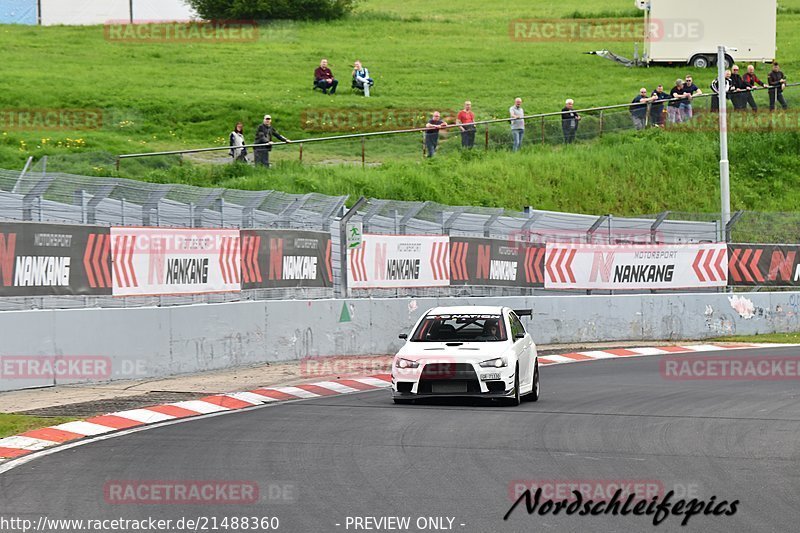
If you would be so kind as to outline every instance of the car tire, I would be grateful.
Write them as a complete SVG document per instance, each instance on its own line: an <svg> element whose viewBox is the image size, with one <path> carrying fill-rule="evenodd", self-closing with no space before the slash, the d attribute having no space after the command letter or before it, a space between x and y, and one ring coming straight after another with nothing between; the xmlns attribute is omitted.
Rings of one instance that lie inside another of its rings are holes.
<svg viewBox="0 0 800 533"><path fill-rule="evenodd" d="M413 404L414 400L413 399L393 398L393 400L395 404L404 405L408 405Z"/></svg>
<svg viewBox="0 0 800 533"><path fill-rule="evenodd" d="M517 364L515 371L514 392L514 396L508 399L508 405L513 406L519 406L521 403L520 387L519 376L519 367Z"/></svg>
<svg viewBox="0 0 800 533"><path fill-rule="evenodd" d="M537 363L534 369L533 382L532 390L526 397L527 400L534 402L538 401L540 396L540 380L539 376L538 363Z"/></svg>
<svg viewBox="0 0 800 533"><path fill-rule="evenodd" d="M691 66L695 68L706 68L710 67L712 63L711 59L707 56L703 55L697 55L692 58L690 62Z"/></svg>

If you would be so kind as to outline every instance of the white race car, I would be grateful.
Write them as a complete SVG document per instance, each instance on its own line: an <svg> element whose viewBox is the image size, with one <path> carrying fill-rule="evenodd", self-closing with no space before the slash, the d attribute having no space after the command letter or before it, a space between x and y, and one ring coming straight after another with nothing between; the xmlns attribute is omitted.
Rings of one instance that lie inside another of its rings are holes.
<svg viewBox="0 0 800 533"><path fill-rule="evenodd" d="M411 336L402 333L399 337L407 341L394 358L392 369L392 390L394 403L411 403L414 399L445 396L454 397L468 396L505 399L513 405L518 405L523 395L534 401L538 400L540 392L537 349L530 335L525 329L519 316L531 316L531 310L515 311L506 307L474 306L436 307L426 312L415 325Z"/></svg>

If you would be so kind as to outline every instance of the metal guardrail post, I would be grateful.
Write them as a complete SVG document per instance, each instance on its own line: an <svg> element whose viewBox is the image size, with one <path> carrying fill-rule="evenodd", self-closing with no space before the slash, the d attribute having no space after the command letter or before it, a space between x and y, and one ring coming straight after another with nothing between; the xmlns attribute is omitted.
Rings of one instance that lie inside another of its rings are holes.
<svg viewBox="0 0 800 533"><path fill-rule="evenodd" d="M166 184L162 184L151 190L147 200L141 205L142 213L142 226L151 226L150 214L152 210L156 209L156 225L158 225L159 215L158 203L173 189L173 185Z"/></svg>
<svg viewBox="0 0 800 533"><path fill-rule="evenodd" d="M300 143L299 146L299 161L302 162L303 160L303 143Z"/></svg>
<svg viewBox="0 0 800 533"><path fill-rule="evenodd" d="M484 224L484 236L488 238L491 234L491 227L504 212L504 209L499 209L489 217L489 218Z"/></svg>
<svg viewBox="0 0 800 533"><path fill-rule="evenodd" d="M452 213L443 223L443 233L449 235L456 220L465 212L467 208L463 206L459 206L454 208Z"/></svg>
<svg viewBox="0 0 800 533"><path fill-rule="evenodd" d="M545 118L543 115L541 118L541 144L544 145L545 143Z"/></svg>
<svg viewBox="0 0 800 533"><path fill-rule="evenodd" d="M35 184L23 198L22 203L22 221L33 221L33 205L35 200L38 200L39 214L39 220L41 220L41 196L47 191L52 181L56 178L53 176L45 176Z"/></svg>
<svg viewBox="0 0 800 533"><path fill-rule="evenodd" d="M347 225L351 218L357 214L359 208L367 203L367 198L362 196L356 202L340 219L340 279L338 296L345 299L348 295L348 281L347 242Z"/></svg>
<svg viewBox="0 0 800 533"><path fill-rule="evenodd" d="M602 109L599 114L599 135L601 138L603 133L604 119L604 112Z"/></svg>
<svg viewBox="0 0 800 533"><path fill-rule="evenodd" d="M263 191L254 194L250 200L241 204L242 206L242 219L239 224L243 228L248 228L254 226L254 212L256 207L259 207L263 204L267 197L271 195L274 191Z"/></svg>
<svg viewBox="0 0 800 533"><path fill-rule="evenodd" d="M489 124L486 124L485 127L485 150L487 150L488 152L489 146Z"/></svg>
<svg viewBox="0 0 800 533"><path fill-rule="evenodd" d="M362 168L365 168L365 142L366 138L365 137L361 137L361 156Z"/></svg>
<svg viewBox="0 0 800 533"><path fill-rule="evenodd" d="M116 183L107 183L98 188L86 204L86 219L88 224L95 224L97 220L96 211L97 211L97 207L101 201L107 199L116 187ZM123 221L124 219L124 212L123 214Z"/></svg>
<svg viewBox="0 0 800 533"><path fill-rule="evenodd" d="M650 241L653 245L658 242L657 237L657 230L664 221L668 218L672 211L665 211L659 214L651 226L650 231Z"/></svg>
<svg viewBox="0 0 800 533"><path fill-rule="evenodd" d="M734 213L731 217L725 227L724 234L725 242L730 243L732 239L732 235L731 237L733 227L737 224L742 217L746 211L740 210Z"/></svg>
<svg viewBox="0 0 800 533"><path fill-rule="evenodd" d="M11 192L17 194L26 174L28 171L33 161L33 156L29 156L25 165Z"/></svg>
<svg viewBox="0 0 800 533"><path fill-rule="evenodd" d="M330 229L331 220L336 217L337 213L340 213L340 217L344 215L343 208L348 197L349 196L343 196L338 198L331 208L325 213L321 215L322 222L320 227L325 231L329 231Z"/></svg>
<svg viewBox="0 0 800 533"><path fill-rule="evenodd" d="M420 211L426 207L432 202L426 201L411 208L404 214L399 223L399 234L406 234L407 226L408 221L416 216Z"/></svg>

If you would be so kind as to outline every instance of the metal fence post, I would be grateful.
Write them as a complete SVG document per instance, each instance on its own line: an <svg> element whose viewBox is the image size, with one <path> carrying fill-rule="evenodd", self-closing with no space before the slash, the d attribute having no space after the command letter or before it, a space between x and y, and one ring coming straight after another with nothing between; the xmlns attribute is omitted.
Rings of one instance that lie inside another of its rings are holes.
<svg viewBox="0 0 800 533"><path fill-rule="evenodd" d="M489 146L489 124L486 124L485 127L485 150L487 150L488 152Z"/></svg>
<svg viewBox="0 0 800 533"><path fill-rule="evenodd" d="M355 203L340 219L340 249L339 253L340 257L340 276L338 292L334 286L334 289L342 299L348 297L348 269L347 254L348 250L347 243L347 225L351 218L357 214L359 208L367 203L367 198L361 196Z"/></svg>
<svg viewBox="0 0 800 533"><path fill-rule="evenodd" d="M362 168L366 167L365 166L365 137L361 137L361 156Z"/></svg>
<svg viewBox="0 0 800 533"><path fill-rule="evenodd" d="M543 146L545 143L545 116L541 117L541 142Z"/></svg>
<svg viewBox="0 0 800 533"><path fill-rule="evenodd" d="M599 136L601 137L603 133L604 119L604 113L602 109L599 114Z"/></svg>
<svg viewBox="0 0 800 533"><path fill-rule="evenodd" d="M299 146L299 161L302 162L303 158L303 143L300 143Z"/></svg>

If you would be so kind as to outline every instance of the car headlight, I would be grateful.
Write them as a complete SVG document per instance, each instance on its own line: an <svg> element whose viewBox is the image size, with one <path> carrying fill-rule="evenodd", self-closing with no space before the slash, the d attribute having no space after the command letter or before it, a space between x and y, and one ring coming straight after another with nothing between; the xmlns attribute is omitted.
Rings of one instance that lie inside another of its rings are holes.
<svg viewBox="0 0 800 533"><path fill-rule="evenodd" d="M401 358L397 358L396 363L395 362L396 367L401 369L412 368L419 368L419 362Z"/></svg>
<svg viewBox="0 0 800 533"><path fill-rule="evenodd" d="M499 368L506 367L508 364L506 358L497 358L485 361L479 363L480 366L486 368Z"/></svg>

